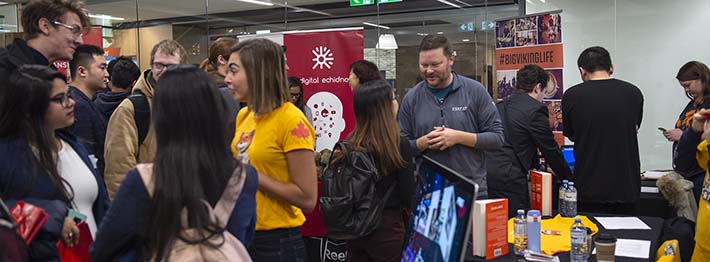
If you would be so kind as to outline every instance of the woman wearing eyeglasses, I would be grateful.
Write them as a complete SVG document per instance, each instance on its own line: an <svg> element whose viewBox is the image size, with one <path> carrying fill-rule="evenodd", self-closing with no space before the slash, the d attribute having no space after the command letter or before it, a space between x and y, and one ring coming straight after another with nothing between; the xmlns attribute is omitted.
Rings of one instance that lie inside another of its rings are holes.
<svg viewBox="0 0 710 262"><path fill-rule="evenodd" d="M292 77L288 77L288 81L290 97L290 101L303 112L306 117L311 125L313 127L313 115L311 109L305 104L304 97L303 85L299 78L291 76Z"/></svg>
<svg viewBox="0 0 710 262"><path fill-rule="evenodd" d="M9 77L8 85L0 89L0 157L0 197L7 201L10 208L18 201L24 201L44 209L48 213L49 219L29 246L31 261L58 261L57 240L61 240L68 246L77 245L79 240L79 230L73 218L68 216L70 208L86 216L83 220L87 223L92 234L96 233L96 226L101 220L109 205L108 197L103 181L96 172L86 150L73 135L62 129L74 123L73 109L74 103L69 94L65 76L55 70L45 66L27 65L21 67Z"/></svg>

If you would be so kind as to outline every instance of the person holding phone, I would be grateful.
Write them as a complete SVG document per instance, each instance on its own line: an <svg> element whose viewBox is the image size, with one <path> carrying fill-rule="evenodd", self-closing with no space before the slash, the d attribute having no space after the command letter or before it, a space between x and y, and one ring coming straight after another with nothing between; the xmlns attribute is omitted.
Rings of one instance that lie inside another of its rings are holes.
<svg viewBox="0 0 710 262"><path fill-rule="evenodd" d="M681 163L683 160L679 158L677 147L683 133L686 130L691 126L694 115L701 109L706 109L710 108L710 70L704 63L696 61L690 61L683 65L678 72L676 78L684 89L686 95L690 100L679 116L674 129L663 131L663 135L670 141L673 142L672 153L674 170L688 180L692 181L694 185L693 192L697 201L700 195L703 180L704 170L696 165L685 165Z"/></svg>
<svg viewBox="0 0 710 262"><path fill-rule="evenodd" d="M4 157L0 158L0 198L5 199L10 207L18 201L24 201L43 209L48 213L49 218L30 245L30 257L32 261L58 261L60 256L55 242L62 240L66 246L71 247L78 244L80 233L73 216L69 216L69 209L73 208L86 216L92 232L96 232L96 226L101 220L109 205L107 193L102 180L94 168L86 150L76 137L63 129L74 123L74 101L69 93L65 75L46 66L36 65L24 65L9 77L7 86L0 88L0 155Z"/></svg>

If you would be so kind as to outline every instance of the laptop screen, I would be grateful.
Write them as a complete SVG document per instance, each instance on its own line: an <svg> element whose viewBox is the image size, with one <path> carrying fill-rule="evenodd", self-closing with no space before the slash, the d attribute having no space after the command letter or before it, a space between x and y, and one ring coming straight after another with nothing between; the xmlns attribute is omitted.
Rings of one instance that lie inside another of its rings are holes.
<svg viewBox="0 0 710 262"><path fill-rule="evenodd" d="M410 222L411 228L403 254L402 261L460 261L465 250L464 246L470 233L471 220L470 215L478 188L476 184L459 174L425 156L419 169L420 184L415 196L416 205L412 213Z"/></svg>
<svg viewBox="0 0 710 262"><path fill-rule="evenodd" d="M562 150L563 156L572 171L574 170L575 161L574 152L574 147L570 145L565 145L567 146L563 146L561 150Z"/></svg>

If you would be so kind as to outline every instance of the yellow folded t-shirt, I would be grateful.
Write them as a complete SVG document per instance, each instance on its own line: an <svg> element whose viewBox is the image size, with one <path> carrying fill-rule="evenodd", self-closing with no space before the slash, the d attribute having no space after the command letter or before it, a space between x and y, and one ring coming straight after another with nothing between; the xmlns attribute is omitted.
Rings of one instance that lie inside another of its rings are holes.
<svg viewBox="0 0 710 262"><path fill-rule="evenodd" d="M556 231L560 233L559 235L541 234L541 251L546 254L550 255L562 252L568 252L571 248L571 243L570 230L573 223L574 225L574 218L564 217L558 215L551 219L543 219L541 222L541 230L546 231L544 230ZM584 226L588 227L592 230L592 234L596 234L599 230L596 224L594 223L585 216L577 216L580 217ZM508 242L512 244L514 243L514 237L513 233L514 229L514 218L511 218L508 222Z"/></svg>

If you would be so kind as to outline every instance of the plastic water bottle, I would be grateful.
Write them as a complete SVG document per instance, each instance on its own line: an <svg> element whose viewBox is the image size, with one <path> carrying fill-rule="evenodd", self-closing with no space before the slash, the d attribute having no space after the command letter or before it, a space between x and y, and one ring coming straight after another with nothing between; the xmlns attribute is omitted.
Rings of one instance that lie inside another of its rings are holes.
<svg viewBox="0 0 710 262"><path fill-rule="evenodd" d="M517 215L514 221L514 250L515 254L519 256L523 256L525 251L527 248L527 223L525 213L525 211L521 209L517 210Z"/></svg>
<svg viewBox="0 0 710 262"><path fill-rule="evenodd" d="M527 230L528 246L528 250L540 253L541 251L541 214L539 210L529 210L527 214Z"/></svg>
<svg viewBox="0 0 710 262"><path fill-rule="evenodd" d="M558 212L561 216L565 217L567 216L566 203L566 192L568 185L569 180L563 180L563 181L559 188L559 195Z"/></svg>
<svg viewBox="0 0 710 262"><path fill-rule="evenodd" d="M570 260L572 262L586 262L588 258L588 250L589 248L587 240L587 229L582 223L580 217L576 217L572 226L570 230L571 241Z"/></svg>
<svg viewBox="0 0 710 262"><path fill-rule="evenodd" d="M567 211L566 212L568 217L573 217L577 215L577 191L575 187L574 186L574 182L569 182L568 187L566 194L566 207Z"/></svg>

